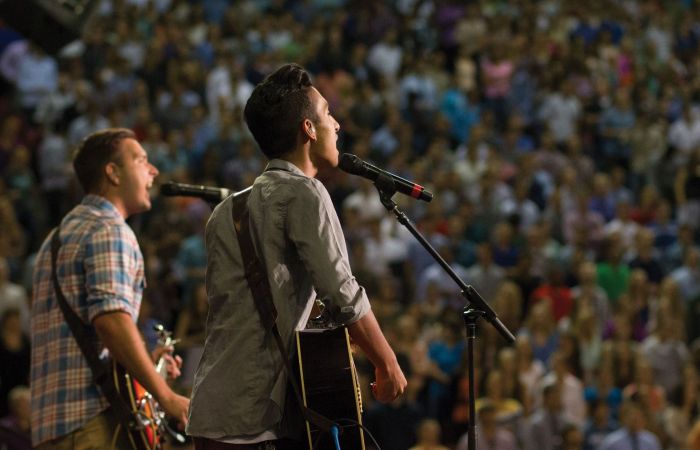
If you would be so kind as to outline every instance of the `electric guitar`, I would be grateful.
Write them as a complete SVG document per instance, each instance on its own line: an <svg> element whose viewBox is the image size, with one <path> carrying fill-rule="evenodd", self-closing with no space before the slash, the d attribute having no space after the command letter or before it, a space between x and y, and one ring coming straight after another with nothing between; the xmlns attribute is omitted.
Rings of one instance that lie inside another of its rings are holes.
<svg viewBox="0 0 700 450"><path fill-rule="evenodd" d="M129 440L134 450L161 450L165 442L165 436L166 432L179 442L184 443L185 439L181 434L169 427L165 418L165 413L153 396L117 362L113 360L113 381L119 394L125 402L132 414L132 420L127 429ZM153 327L158 335L158 346L169 347L178 342L171 337L172 333L168 331L161 325ZM161 356L156 364L156 370L163 378L167 378L167 365L165 358Z"/></svg>
<svg viewBox="0 0 700 450"><path fill-rule="evenodd" d="M342 450L365 450L364 435L361 425L362 405L356 369L353 361L349 336L345 326L328 329L306 329L296 333L299 384L305 406L317 412L338 424L341 430L339 440ZM306 421L306 436L310 450L335 450L335 443L330 433L323 432Z"/></svg>

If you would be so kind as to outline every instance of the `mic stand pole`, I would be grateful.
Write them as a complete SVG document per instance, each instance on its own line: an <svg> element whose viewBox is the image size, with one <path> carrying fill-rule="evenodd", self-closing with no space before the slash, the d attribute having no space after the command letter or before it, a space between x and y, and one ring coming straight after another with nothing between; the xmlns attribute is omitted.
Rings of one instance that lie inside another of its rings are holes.
<svg viewBox="0 0 700 450"><path fill-rule="evenodd" d="M492 324L508 343L515 342L515 337L500 320L494 311L484 300L472 286L464 283L449 265L409 220L407 216L398 208L392 197L397 191L393 180L381 172L374 183L379 193L380 200L386 209L394 214L399 222L406 227L409 231L440 265L461 289L461 293L469 303L464 309L463 314L466 330L467 343L469 398L469 409L470 413L468 435L468 450L476 450L476 426L474 368L474 342L476 338L476 323L479 318L483 317Z"/></svg>

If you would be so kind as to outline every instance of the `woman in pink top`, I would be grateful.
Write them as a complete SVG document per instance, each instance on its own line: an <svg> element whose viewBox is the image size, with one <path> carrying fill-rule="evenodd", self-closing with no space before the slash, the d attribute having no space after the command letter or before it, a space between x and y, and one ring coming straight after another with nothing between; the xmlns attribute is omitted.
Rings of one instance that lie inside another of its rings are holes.
<svg viewBox="0 0 700 450"><path fill-rule="evenodd" d="M481 68L483 84L483 90L485 95L486 107L493 112L498 126L506 126L508 115L507 100L510 93L511 85L511 80L514 72L515 66L511 60L507 58L505 50L505 43L501 43L494 41L491 46L490 50L487 54L481 61Z"/></svg>

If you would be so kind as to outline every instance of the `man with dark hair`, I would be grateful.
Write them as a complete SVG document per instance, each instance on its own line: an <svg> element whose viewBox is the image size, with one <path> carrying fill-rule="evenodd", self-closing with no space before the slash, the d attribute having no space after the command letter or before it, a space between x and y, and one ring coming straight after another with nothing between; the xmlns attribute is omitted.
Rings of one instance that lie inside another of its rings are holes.
<svg viewBox="0 0 700 450"><path fill-rule="evenodd" d="M620 411L623 427L618 430L611 433L604 439L598 448L600 450L661 450L662 447L658 438L655 434L646 429L647 423L647 419L645 411L637 399L633 397L624 401Z"/></svg>
<svg viewBox="0 0 700 450"><path fill-rule="evenodd" d="M547 382L542 389L542 405L533 412L528 421L525 428L526 437L523 441L525 450L557 450L561 448L563 444L563 432L566 424L570 422L563 412L561 387L555 382Z"/></svg>
<svg viewBox="0 0 700 450"><path fill-rule="evenodd" d="M166 381L157 373L153 362L160 352L149 355L136 325L143 289L145 285L143 257L135 235L125 221L129 216L151 209L149 190L158 171L148 160L146 153L131 131L124 129L106 129L90 135L80 145L74 159L75 173L86 194L82 201L63 218L59 227L44 242L36 258L31 328L31 346L32 441L38 449L110 448L131 449L125 432L105 397L93 380L91 369L83 355L59 306L52 276L52 236L58 232L61 245L57 253L56 271L59 284L69 306L88 327L88 332L98 352L105 350L151 393L167 413L185 423L189 400L171 390ZM179 375L179 362L165 354L171 376Z"/></svg>
<svg viewBox="0 0 700 450"><path fill-rule="evenodd" d="M406 379L371 310L367 296L352 274L342 229L326 188L315 177L319 170L338 166L339 153L336 144L339 125L330 113L327 101L312 85L309 75L299 66L290 63L278 69L256 87L245 107L245 119L260 148L270 161L265 170L255 181L247 201L251 240L262 269L267 276L274 305L278 313L276 323L286 350L291 352L294 331L304 328L316 297L324 299L334 322L346 324L351 337L364 351L376 369L375 397L381 402L390 402L402 393L406 385ZM196 449L241 449L298 448L302 430L291 425L288 420L293 407L285 398L287 379L282 360L271 333L266 333L256 310L253 296L245 278L244 264L232 217L233 197L228 197L214 210L207 225L205 238L208 256L206 285L210 305L205 349L195 376L187 432L194 436Z"/></svg>

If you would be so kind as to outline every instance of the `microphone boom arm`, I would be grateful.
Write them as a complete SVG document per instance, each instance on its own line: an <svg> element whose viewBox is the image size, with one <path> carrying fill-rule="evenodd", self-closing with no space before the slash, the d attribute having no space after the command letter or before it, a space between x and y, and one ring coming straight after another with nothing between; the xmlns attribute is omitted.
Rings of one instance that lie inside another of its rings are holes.
<svg viewBox="0 0 700 450"><path fill-rule="evenodd" d="M380 200L387 210L393 213L401 224L405 226L408 230L421 244L431 255L457 284L460 287L462 295L465 297L472 307L483 311L483 315L499 332L503 336L505 340L511 343L515 341L515 337L500 320L494 311L471 285L466 285L437 251L414 226L405 214L397 206L395 202L391 198L396 191L393 180L390 177L380 174L375 181L375 185L378 190L380 196Z"/></svg>
<svg viewBox="0 0 700 450"><path fill-rule="evenodd" d="M479 318L483 317L492 324L508 343L515 342L515 337L500 320L494 311L484 300L472 286L464 283L449 265L409 220L407 216L398 207L391 197L397 192L394 180L390 177L381 172L375 181L375 185L379 192L380 200L387 210L393 213L399 222L406 227L409 231L421 244L457 284L461 288L461 293L470 304L464 308L463 315L466 330L469 396L468 402L470 418L476 417L476 397L474 359L474 343L476 339L476 323ZM477 450L476 427L476 420L469 420L467 450Z"/></svg>

